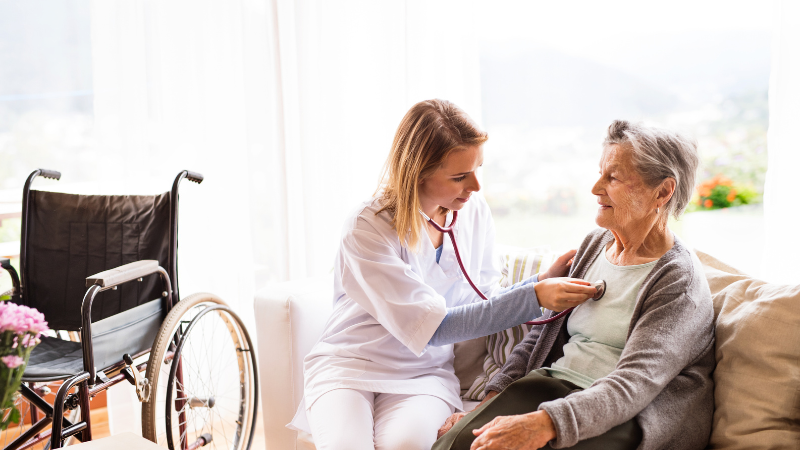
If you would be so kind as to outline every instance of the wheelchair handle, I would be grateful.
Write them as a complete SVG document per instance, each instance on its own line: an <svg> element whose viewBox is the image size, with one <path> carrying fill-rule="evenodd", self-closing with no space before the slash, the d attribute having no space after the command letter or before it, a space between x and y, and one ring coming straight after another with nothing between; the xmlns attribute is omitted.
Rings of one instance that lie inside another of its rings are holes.
<svg viewBox="0 0 800 450"><path fill-rule="evenodd" d="M187 169L186 174L186 178L195 183L200 184L204 180L204 176L201 174L196 172L188 171Z"/></svg>
<svg viewBox="0 0 800 450"><path fill-rule="evenodd" d="M38 169L40 173L40 176L51 179L60 180L61 176L61 173L57 171L53 170L44 169L40 168L41 169Z"/></svg>

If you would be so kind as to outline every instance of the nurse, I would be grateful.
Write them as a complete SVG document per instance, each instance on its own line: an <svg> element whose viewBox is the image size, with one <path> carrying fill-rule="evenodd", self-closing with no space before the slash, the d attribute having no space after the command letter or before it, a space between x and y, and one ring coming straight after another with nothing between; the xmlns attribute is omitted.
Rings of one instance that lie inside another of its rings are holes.
<svg viewBox="0 0 800 450"><path fill-rule="evenodd" d="M597 292L585 281L559 277L566 275L574 250L562 256L546 272L501 291L498 285L499 272L493 256L494 226L486 201L477 193L481 188L475 172L483 163L483 144L488 138L464 112L448 101L429 100L413 105L398 127L386 165L383 181L375 196L357 207L345 223L334 268L334 308L321 337L304 361L304 400L289 428L311 432L318 450L429 449L436 440L437 430L455 410L462 410L458 381L453 370L453 343L491 334L541 316L541 306L557 312L585 301ZM451 242L424 220L420 210L442 226L450 226L453 211L460 211L455 234L466 271L489 300L482 301L461 273Z"/></svg>

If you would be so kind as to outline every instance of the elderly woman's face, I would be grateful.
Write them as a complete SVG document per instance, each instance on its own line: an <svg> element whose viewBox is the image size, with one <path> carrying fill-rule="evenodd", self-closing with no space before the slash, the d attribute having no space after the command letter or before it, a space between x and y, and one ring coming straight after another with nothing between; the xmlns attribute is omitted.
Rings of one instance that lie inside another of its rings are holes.
<svg viewBox="0 0 800 450"><path fill-rule="evenodd" d="M621 231L635 227L649 215L654 214L656 197L655 189L649 188L644 182L631 163L631 150L618 145L610 145L604 150L600 165L600 177L592 189L592 193L597 196L599 207L596 222L599 226L610 230Z"/></svg>

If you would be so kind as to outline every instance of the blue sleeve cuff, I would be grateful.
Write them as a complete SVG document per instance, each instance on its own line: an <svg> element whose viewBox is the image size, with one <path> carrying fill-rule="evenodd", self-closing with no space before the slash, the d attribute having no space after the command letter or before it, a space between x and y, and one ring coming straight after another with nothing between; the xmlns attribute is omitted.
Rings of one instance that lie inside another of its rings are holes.
<svg viewBox="0 0 800 450"><path fill-rule="evenodd" d="M542 315L537 296L532 281L525 284L505 293L497 295L486 301L482 301L447 309L447 313L429 341L427 345L440 346L488 335L519 325Z"/></svg>

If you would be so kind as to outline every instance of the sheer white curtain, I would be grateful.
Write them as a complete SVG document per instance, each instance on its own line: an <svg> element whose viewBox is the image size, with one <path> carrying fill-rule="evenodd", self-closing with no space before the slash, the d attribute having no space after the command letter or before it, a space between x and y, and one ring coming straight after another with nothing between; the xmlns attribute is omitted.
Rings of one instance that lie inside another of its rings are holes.
<svg viewBox="0 0 800 450"><path fill-rule="evenodd" d="M770 281L795 284L800 283L800 239L800 206L798 202L798 171L800 167L800 141L797 134L800 129L800 3L793 0L776 0L773 4L773 15L772 67L769 93L768 168L766 180L764 205L766 241L763 275Z"/></svg>
<svg viewBox="0 0 800 450"><path fill-rule="evenodd" d="M285 187L282 198L282 226L288 241L284 258L288 278L324 273L331 269L341 227L346 214L374 192L396 127L409 107L418 101L436 97L450 99L480 120L480 95L478 49L474 38L473 3L460 1L306 1L272 0L274 42L278 74L277 91L281 109L278 151L284 165Z"/></svg>
<svg viewBox="0 0 800 450"><path fill-rule="evenodd" d="M116 172L136 190L155 192L168 190L178 170L187 169L203 173L206 178L200 187L185 180L181 186L179 273L182 294L203 291L215 292L235 307L245 308L252 297L253 286L249 191L251 153L255 153L248 133L247 110L250 95L245 84L245 50L243 44L246 35L245 12L242 3L202 1L182 2L116 1L98 0L92 6L93 81L95 88L95 131L98 144L108 156L107 170Z"/></svg>
<svg viewBox="0 0 800 450"><path fill-rule="evenodd" d="M92 4L92 33L95 135L105 160L96 165L109 171L108 179L124 181L121 190L150 193L166 191L178 170L189 169L206 175L201 187L183 181L181 199L179 268L182 295L204 290L218 294L241 312L252 328L253 291L267 282L323 274L331 270L341 227L346 214L373 193L395 129L406 110L417 101L438 96L456 102L480 121L480 102L478 50L473 36L472 3L452 0L438 2L410 1L169 0L95 0ZM111 411L113 432L136 429L137 416L124 406ZM127 394L116 392L118 403Z"/></svg>
<svg viewBox="0 0 800 450"><path fill-rule="evenodd" d="M449 98L480 120L478 50L473 36L472 3L456 1L348 1L228 0L122 1L96 0L92 6L96 133L99 143L124 179L150 185L141 178L166 182L178 169L189 168L207 175L202 187L186 186L182 198L180 270L183 293L202 289L220 293L239 306L247 306L252 296L254 270L256 283L321 274L330 270L342 221L349 210L373 193L395 129L405 111L416 101L434 97Z"/></svg>

